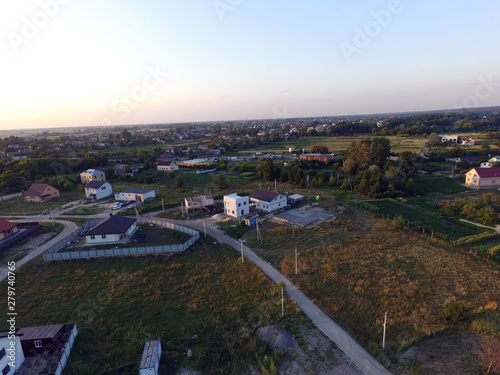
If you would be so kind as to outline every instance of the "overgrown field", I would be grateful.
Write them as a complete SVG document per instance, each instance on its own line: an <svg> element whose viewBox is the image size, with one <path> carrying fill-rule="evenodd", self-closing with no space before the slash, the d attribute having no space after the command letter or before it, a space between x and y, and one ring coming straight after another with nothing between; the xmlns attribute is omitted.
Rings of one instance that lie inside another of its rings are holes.
<svg viewBox="0 0 500 375"><path fill-rule="evenodd" d="M387 360L381 350L382 328L384 313L389 312L387 346L390 357L395 358L399 352L411 345L438 332L459 327L494 337L495 342L500 346L500 270L497 265L455 250L444 242L407 231L391 231L382 220L376 220L372 231L363 234L335 239L335 233L329 242L317 247L309 248L299 253L299 275L295 276L294 256L290 253L282 263L282 272L297 286L335 320L345 327L364 347L382 360ZM477 374L484 366L475 353L469 353L467 369L463 374Z"/></svg>
<svg viewBox="0 0 500 375"><path fill-rule="evenodd" d="M202 239L184 254L168 257L136 257L94 260L84 260L31 264L26 265L18 271L16 285L17 299L18 327L62 323L77 323L80 333L76 340L65 374L136 374L145 340L161 338L164 355L162 359L165 371L172 371L178 364L203 369L203 374L220 373L236 373L252 364L257 368L265 355L272 356L270 349L255 333L257 327L278 323L281 311L280 292L255 266L248 263L241 264L237 253L222 244L214 246L209 238ZM293 316L298 313L293 301L286 304L287 314ZM193 359L187 359L187 349L193 350ZM6 310L3 305L0 312L6 316ZM7 289L5 280L2 289ZM7 325L3 323L1 328L6 329Z"/></svg>

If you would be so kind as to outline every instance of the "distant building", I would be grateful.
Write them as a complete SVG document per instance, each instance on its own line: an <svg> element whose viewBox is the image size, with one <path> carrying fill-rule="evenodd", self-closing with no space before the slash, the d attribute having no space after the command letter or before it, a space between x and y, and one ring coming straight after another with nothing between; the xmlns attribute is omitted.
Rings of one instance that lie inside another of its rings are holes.
<svg viewBox="0 0 500 375"><path fill-rule="evenodd" d="M465 182L466 186L476 189L485 189L500 188L500 167L492 167L490 168L474 168L466 173L466 178Z"/></svg>
<svg viewBox="0 0 500 375"><path fill-rule="evenodd" d="M53 187L48 184L42 183L33 183L25 193L24 197L25 201L30 202L45 202L60 196L59 190Z"/></svg>
<svg viewBox="0 0 500 375"><path fill-rule="evenodd" d="M224 196L223 200L224 204L224 213L228 216L236 218L239 218L249 214L249 197L247 196L243 197L239 196L235 193L230 195Z"/></svg>
<svg viewBox="0 0 500 375"><path fill-rule="evenodd" d="M492 166L493 165L489 162L484 162L480 164L480 168L491 168Z"/></svg>
<svg viewBox="0 0 500 375"><path fill-rule="evenodd" d="M300 160L316 160L326 162L334 158L334 155L330 154L300 154Z"/></svg>
<svg viewBox="0 0 500 375"><path fill-rule="evenodd" d="M87 244L99 245L116 243L130 236L136 229L136 219L120 216L112 216L107 219L99 223L88 231L85 236Z"/></svg>
<svg viewBox="0 0 500 375"><path fill-rule="evenodd" d="M122 164L116 164L113 169L115 174L119 176L122 176L128 174L132 174L132 170L128 165Z"/></svg>
<svg viewBox="0 0 500 375"><path fill-rule="evenodd" d="M2 371L2 375L14 375L21 366L25 360L23 350L21 345L20 336L16 333L13 338L10 334L10 331L6 330L0 332L0 370ZM13 360L9 358L9 349L11 346L11 342L14 342L15 353L15 357ZM9 366L9 363L13 364L14 366Z"/></svg>
<svg viewBox="0 0 500 375"><path fill-rule="evenodd" d="M115 200L125 202L133 201L140 202L145 202L153 200L156 197L155 190L149 189L130 189L125 191L115 194Z"/></svg>
<svg viewBox="0 0 500 375"><path fill-rule="evenodd" d="M113 196L112 186L109 182L105 181L91 181L84 187L85 191L85 196L92 199L97 200Z"/></svg>
<svg viewBox="0 0 500 375"><path fill-rule="evenodd" d="M139 368L139 375L158 375L158 371L162 352L160 340L152 340L146 342L144 348Z"/></svg>
<svg viewBox="0 0 500 375"><path fill-rule="evenodd" d="M157 169L159 171L174 171L179 169L176 163L172 161L164 161L160 160L159 162L158 160Z"/></svg>
<svg viewBox="0 0 500 375"><path fill-rule="evenodd" d="M491 158L488 161L493 164L493 163L500 162L500 156L495 156Z"/></svg>
<svg viewBox="0 0 500 375"><path fill-rule="evenodd" d="M287 206L287 200L286 195L275 192L268 190L259 190L254 191L250 196L250 201L255 204L255 208L260 210L265 211L270 213L283 208Z"/></svg>
<svg viewBox="0 0 500 375"><path fill-rule="evenodd" d="M214 200L212 196L208 195L204 195L202 196L198 196L185 198L185 205L188 213L196 213L211 212L215 207Z"/></svg>
<svg viewBox="0 0 500 375"><path fill-rule="evenodd" d="M82 184L86 184L92 181L106 181L106 177L104 172L97 170L93 169L89 169L84 172L81 173L80 176Z"/></svg>
<svg viewBox="0 0 500 375"><path fill-rule="evenodd" d="M457 135L440 135L441 139L441 143L442 142L450 141L453 144L457 144L459 136Z"/></svg>
<svg viewBox="0 0 500 375"><path fill-rule="evenodd" d="M466 138L462 140L461 144L465 146L474 146L475 144L475 140L471 138Z"/></svg>
<svg viewBox="0 0 500 375"><path fill-rule="evenodd" d="M289 196L288 195L287 202L289 205L294 205L302 201L304 197L302 195L298 194L294 194Z"/></svg>

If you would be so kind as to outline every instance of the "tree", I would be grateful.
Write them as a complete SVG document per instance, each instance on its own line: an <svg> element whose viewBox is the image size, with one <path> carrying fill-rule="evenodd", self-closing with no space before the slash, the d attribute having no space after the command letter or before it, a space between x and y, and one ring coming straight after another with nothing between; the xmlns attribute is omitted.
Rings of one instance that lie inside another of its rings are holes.
<svg viewBox="0 0 500 375"><path fill-rule="evenodd" d="M324 145L314 145L316 146L312 146L311 153L328 154L329 152L328 147Z"/></svg>
<svg viewBox="0 0 500 375"><path fill-rule="evenodd" d="M182 176L178 175L177 174L174 180L177 187L182 187L183 185L183 180Z"/></svg>
<svg viewBox="0 0 500 375"><path fill-rule="evenodd" d="M195 155L194 151L191 149L189 149L187 153L187 158L189 159L193 159Z"/></svg>
<svg viewBox="0 0 500 375"><path fill-rule="evenodd" d="M279 170L280 169L275 168L273 161L271 158L267 158L264 162L264 163L257 166L256 171L258 172L259 176L260 177L267 181L271 181L275 179L277 176L277 170Z"/></svg>
<svg viewBox="0 0 500 375"><path fill-rule="evenodd" d="M214 183L216 184L219 189L225 189L229 187L229 184L225 176L221 175L217 175L214 179Z"/></svg>
<svg viewBox="0 0 500 375"><path fill-rule="evenodd" d="M441 142L441 136L436 133L432 133L428 136L428 140L427 144L429 147L433 147L439 145Z"/></svg>
<svg viewBox="0 0 500 375"><path fill-rule="evenodd" d="M343 166L342 168L344 172L348 174L348 179L349 185L351 192L353 189L351 179L351 174L355 173L356 169L357 169L355 161L352 159L346 159L344 162Z"/></svg>

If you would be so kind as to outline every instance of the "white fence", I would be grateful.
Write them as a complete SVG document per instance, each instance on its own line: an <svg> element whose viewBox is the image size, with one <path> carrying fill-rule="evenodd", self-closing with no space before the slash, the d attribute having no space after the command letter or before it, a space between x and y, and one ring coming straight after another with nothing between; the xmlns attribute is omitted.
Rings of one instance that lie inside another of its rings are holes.
<svg viewBox="0 0 500 375"><path fill-rule="evenodd" d="M184 251L199 239L200 235L198 231L187 227L176 224L172 224L164 219L154 218L141 218L138 224L149 225L154 225L182 232L194 236L182 244L164 245L106 249L94 250L85 250L65 252L56 252L65 246L68 241L66 239L61 241L52 248L44 253L44 261L75 259L82 258L103 257L116 256L139 255L169 252L179 252ZM75 238L82 229L87 229L82 227L74 233L68 237Z"/></svg>
<svg viewBox="0 0 500 375"><path fill-rule="evenodd" d="M75 324L73 328L70 336L67 342L62 351L62 355L55 372L54 375L61 375L65 367L76 337L78 333L77 329L77 325Z"/></svg>

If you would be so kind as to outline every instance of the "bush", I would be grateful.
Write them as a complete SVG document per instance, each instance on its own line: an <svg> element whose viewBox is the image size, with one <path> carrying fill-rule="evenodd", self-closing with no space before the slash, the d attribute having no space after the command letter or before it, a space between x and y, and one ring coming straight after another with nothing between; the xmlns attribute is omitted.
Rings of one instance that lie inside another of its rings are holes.
<svg viewBox="0 0 500 375"><path fill-rule="evenodd" d="M466 305L462 302L453 302L451 303L447 303L444 305L441 317L447 321L454 322L452 323L457 323L466 321L467 314Z"/></svg>

